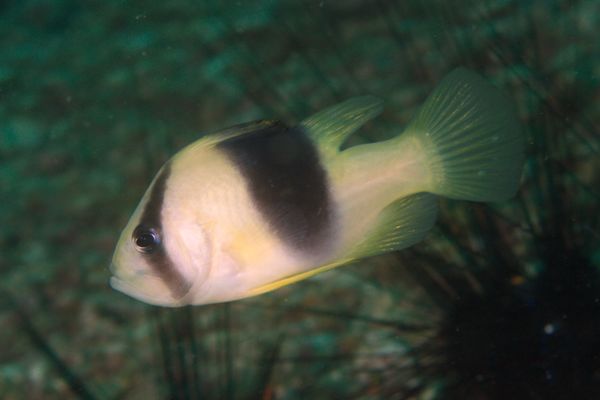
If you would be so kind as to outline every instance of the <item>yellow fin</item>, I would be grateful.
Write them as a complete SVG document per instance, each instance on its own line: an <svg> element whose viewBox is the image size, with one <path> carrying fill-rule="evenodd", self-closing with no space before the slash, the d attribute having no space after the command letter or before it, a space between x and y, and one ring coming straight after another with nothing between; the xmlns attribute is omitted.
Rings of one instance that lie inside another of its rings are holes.
<svg viewBox="0 0 600 400"><path fill-rule="evenodd" d="M419 193L395 201L384 209L377 218L377 223L360 243L354 246L348 255L334 262L263 285L251 290L250 295L257 295L272 291L311 277L334 268L354 261L358 259L398 250L408 247L422 240L435 222L437 211L436 196L428 193Z"/></svg>
<svg viewBox="0 0 600 400"><path fill-rule="evenodd" d="M297 282L311 277L318 274L332 269L339 266L349 263L354 260L347 258L345 258L310 270L286 277L277 281L267 284L263 285L251 290L250 295L252 296L261 294L275 290L280 288Z"/></svg>
<svg viewBox="0 0 600 400"><path fill-rule="evenodd" d="M343 143L349 136L364 124L382 112L382 101L376 97L370 96L362 96L353 98L319 112L304 120L301 125L305 127L311 137L319 146L326 156L331 156L336 154Z"/></svg>
<svg viewBox="0 0 600 400"><path fill-rule="evenodd" d="M350 252L350 258L357 259L376 255L398 250L408 247L422 240L433 225L436 219L437 209L436 196L428 193L417 193L394 202L383 209L377 218L377 223L365 237L362 242L358 243Z"/></svg>
<svg viewBox="0 0 600 400"><path fill-rule="evenodd" d="M450 198L474 201L503 201L513 196L518 189L524 160L525 143L518 116L513 103L503 92L476 74L463 68L458 68L446 76L431 94L410 123L404 135L412 135L423 144L432 176L431 187L426 188L430 192Z"/></svg>
<svg viewBox="0 0 600 400"><path fill-rule="evenodd" d="M256 132L256 131L270 127L278 123L276 120L259 120L240 124L231 127L208 133L191 146L200 145L210 147L229 139L242 136Z"/></svg>

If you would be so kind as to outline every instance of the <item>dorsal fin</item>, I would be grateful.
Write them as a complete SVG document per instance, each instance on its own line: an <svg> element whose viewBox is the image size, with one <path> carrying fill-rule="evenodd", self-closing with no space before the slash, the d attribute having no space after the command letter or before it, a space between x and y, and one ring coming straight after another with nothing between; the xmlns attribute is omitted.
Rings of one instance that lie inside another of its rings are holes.
<svg viewBox="0 0 600 400"><path fill-rule="evenodd" d="M280 122L276 120L257 120L232 126L224 129L213 132L210 132L200 139L202 145L213 146L226 140L250 134L278 124Z"/></svg>
<svg viewBox="0 0 600 400"><path fill-rule="evenodd" d="M354 132L365 123L381 113L382 109L382 101L376 97L370 96L362 96L353 98L328 108L311 116L303 121L301 125L307 129L309 135L317 144L321 150L327 156L336 154L344 141Z"/></svg>

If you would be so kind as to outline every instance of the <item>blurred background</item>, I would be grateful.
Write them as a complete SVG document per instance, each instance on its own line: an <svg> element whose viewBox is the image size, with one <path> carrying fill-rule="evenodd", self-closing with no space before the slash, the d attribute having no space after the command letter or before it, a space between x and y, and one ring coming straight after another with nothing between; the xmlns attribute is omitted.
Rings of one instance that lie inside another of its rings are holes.
<svg viewBox="0 0 600 400"><path fill-rule="evenodd" d="M599 98L600 54L598 48L600 2L592 0L512 1L508 0L408 1L309 0L287 1L109 1L26 0L0 2L0 398L5 399L483 399L600 399L600 239ZM458 65L472 69L503 89L516 103L528 145L520 194L506 203L484 204L440 200L440 221L423 242L402 252L365 260L260 297L224 304L178 309L149 307L108 287L110 257L120 232L155 172L170 155L208 131L259 118L278 118L292 124L332 104L357 95L372 94L385 100L385 113L362 129L352 143L377 140L397 134L441 78Z"/></svg>

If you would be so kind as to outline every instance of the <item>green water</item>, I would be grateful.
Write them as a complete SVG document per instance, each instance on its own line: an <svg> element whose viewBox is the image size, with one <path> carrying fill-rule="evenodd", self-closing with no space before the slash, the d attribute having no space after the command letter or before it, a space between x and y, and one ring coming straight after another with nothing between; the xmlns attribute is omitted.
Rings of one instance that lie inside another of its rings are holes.
<svg viewBox="0 0 600 400"><path fill-rule="evenodd" d="M207 1L28 1L0 3L0 396L5 399L587 399L600 398L600 238L599 101L598 1ZM398 133L440 79L458 65L474 70L505 91L515 101L529 147L520 192L513 200L490 205L440 200L440 221L424 241L410 249L347 266L265 295L231 303L172 310L148 306L110 289L108 265L119 234L155 172L174 152L208 131L261 118L282 119L292 124L325 107L356 95L372 94L386 101L383 114L360 131L351 144L379 140Z"/></svg>

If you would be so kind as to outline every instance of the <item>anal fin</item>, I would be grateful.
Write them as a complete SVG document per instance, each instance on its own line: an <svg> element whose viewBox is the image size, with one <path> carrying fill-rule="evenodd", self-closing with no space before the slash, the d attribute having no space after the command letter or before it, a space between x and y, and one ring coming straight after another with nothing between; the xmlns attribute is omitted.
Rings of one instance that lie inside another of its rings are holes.
<svg viewBox="0 0 600 400"><path fill-rule="evenodd" d="M406 248L422 240L435 222L437 214L437 207L436 196L428 193L418 193L398 200L389 205L381 211L374 226L367 234L364 239L352 249L349 256L353 259L363 258Z"/></svg>
<svg viewBox="0 0 600 400"><path fill-rule="evenodd" d="M364 238L346 255L334 261L307 271L301 272L261 286L251 290L250 295L257 295L272 291L308 278L359 259L402 249L421 241L434 224L437 213L436 196L428 193L419 193L398 200L383 209L377 218L377 222Z"/></svg>

